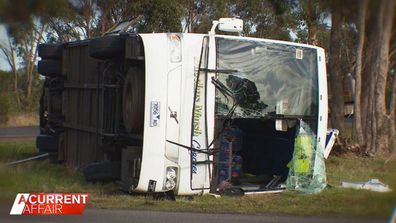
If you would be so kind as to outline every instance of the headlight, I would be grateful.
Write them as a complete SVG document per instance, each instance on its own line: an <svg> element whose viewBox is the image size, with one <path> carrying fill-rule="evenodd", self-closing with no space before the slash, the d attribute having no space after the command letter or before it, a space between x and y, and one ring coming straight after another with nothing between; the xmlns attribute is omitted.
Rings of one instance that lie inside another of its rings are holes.
<svg viewBox="0 0 396 223"><path fill-rule="evenodd" d="M174 34L170 34L169 37L169 43L170 61L173 63L181 62L182 58L181 45L181 37L178 35Z"/></svg>
<svg viewBox="0 0 396 223"><path fill-rule="evenodd" d="M166 178L169 180L174 180L176 178L177 174L175 168L167 168Z"/></svg>
<svg viewBox="0 0 396 223"><path fill-rule="evenodd" d="M167 180L165 184L165 188L168 190L173 190L175 188L176 184L176 182L172 180Z"/></svg>
<svg viewBox="0 0 396 223"><path fill-rule="evenodd" d="M176 187L177 183L177 168L175 167L167 167L166 169L166 173L164 183L163 189L166 190L172 190Z"/></svg>

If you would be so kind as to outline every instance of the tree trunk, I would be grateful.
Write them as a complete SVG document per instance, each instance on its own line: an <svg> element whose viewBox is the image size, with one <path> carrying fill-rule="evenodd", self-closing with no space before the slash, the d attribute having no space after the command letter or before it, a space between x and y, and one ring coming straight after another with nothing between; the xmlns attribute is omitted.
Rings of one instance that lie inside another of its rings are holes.
<svg viewBox="0 0 396 223"><path fill-rule="evenodd" d="M396 98L396 74L394 73L393 72L392 81L392 86L390 94L389 101L388 116L390 120L389 123L389 140L390 148L395 155L396 147L396 139L395 124L395 120ZM393 70L396 71L396 14L394 14L394 19L393 24L394 22L393 32L392 36L391 43L393 43L391 51L389 56L390 60L389 70ZM392 73L388 72L388 81L390 78L391 74Z"/></svg>
<svg viewBox="0 0 396 223"><path fill-rule="evenodd" d="M368 125L365 127L371 127L371 129L367 129L366 135L371 135L371 139L368 139L366 151L367 152L375 153L379 151L384 151L384 149L389 148L388 133L389 121L387 117L386 96L386 85L389 66L390 41L392 32L392 18L393 18L395 2L392 0L382 0L377 2L377 7L373 8L376 9L371 16L372 21L370 30L371 34L369 44L369 55L371 58L369 66L369 71L371 78L370 92L368 102L370 106L369 113L371 120L367 120Z"/></svg>
<svg viewBox="0 0 396 223"><path fill-rule="evenodd" d="M318 33L318 27L317 20L320 18L317 18L315 5L315 1L309 0L308 0L307 5L307 21L308 37L308 44L315 45L315 46L318 45L317 33Z"/></svg>
<svg viewBox="0 0 396 223"><path fill-rule="evenodd" d="M389 148L388 134L387 133L388 129L387 127L388 125L386 99L386 84L389 65L390 42L391 38L392 30L392 25L394 9L395 1L391 0L381 0L381 6L379 15L381 15L378 24L382 29L379 40L381 44L378 50L379 50L377 59L378 69L378 73L376 83L377 84L375 93L376 99L376 120L377 134L376 138L374 151L383 151Z"/></svg>
<svg viewBox="0 0 396 223"><path fill-rule="evenodd" d="M32 93L32 89L34 69L37 58L38 51L38 47L36 47L40 44L45 28L45 24L41 24L40 30L35 31L34 29L33 32L32 40L30 43L30 51L29 55L27 55L26 61L27 83L28 84L27 89L27 98L31 98L30 97Z"/></svg>
<svg viewBox="0 0 396 223"><path fill-rule="evenodd" d="M361 112L361 97L362 75L362 58L364 45L365 35L365 23L368 0L362 0L359 7L358 24L359 38L356 53L356 59L355 80L355 84L354 107L354 137L356 142L360 145L364 145L365 143L363 139L362 121Z"/></svg>
<svg viewBox="0 0 396 223"><path fill-rule="evenodd" d="M330 102L331 116L331 121L332 127L338 129L342 135L344 131L344 105L343 76L341 73L341 51L340 42L342 37L341 35L342 31L343 17L342 13L340 9L340 5L339 1L334 1L332 4L332 24L330 42L329 67L330 74L329 76L330 82L331 98Z"/></svg>
<svg viewBox="0 0 396 223"><path fill-rule="evenodd" d="M20 99L18 89L18 78L17 69L16 54L13 48L11 48L11 58L13 66L12 65L13 81L13 88L16 99L16 101L19 108L20 105ZM10 41L10 45L11 47L11 43Z"/></svg>
<svg viewBox="0 0 396 223"><path fill-rule="evenodd" d="M315 23L314 25L310 25L308 28L308 42L309 44L317 46L318 44L317 34L318 30L317 31L317 26Z"/></svg>
<svg viewBox="0 0 396 223"><path fill-rule="evenodd" d="M32 79L30 71L29 73L30 67L30 62L29 64L26 68L27 80L27 98L29 99L31 97L32 91Z"/></svg>
<svg viewBox="0 0 396 223"><path fill-rule="evenodd" d="M396 151L395 146L396 148L396 143L395 124L395 118L396 98L396 77L394 74L392 82L392 88L390 98L390 103L388 111L389 123L389 141L390 149L394 151Z"/></svg>
<svg viewBox="0 0 396 223"><path fill-rule="evenodd" d="M364 62L365 70L363 78L363 83L364 85L362 89L362 104L361 108L362 116L362 125L364 130L365 148L364 154L367 154L370 150L372 146L372 141L373 135L373 123L372 123L375 118L373 115L374 105L375 76L373 72L374 57L373 56L375 53L377 45L377 33L379 33L380 29L376 24L376 20L378 12L378 2L370 1L370 9L366 12L370 13L369 18L367 21L367 28L366 32L367 36L367 45L365 48L365 58Z"/></svg>
<svg viewBox="0 0 396 223"><path fill-rule="evenodd" d="M31 33L30 41L25 42L25 53L26 51L25 60L26 77L27 87L27 97L28 99L31 97L32 89L32 73L30 72L31 68L31 66L33 66L32 58L34 45L35 41L34 40L34 30L32 30Z"/></svg>
<svg viewBox="0 0 396 223"><path fill-rule="evenodd" d="M18 83L17 68L16 57L16 53L12 45L11 39L9 37L8 40L10 49L9 64L11 66L13 75L13 89L16 94L18 90Z"/></svg>
<svg viewBox="0 0 396 223"><path fill-rule="evenodd" d="M18 91L18 78L17 71L13 66L12 70L13 76L13 89L16 94Z"/></svg>

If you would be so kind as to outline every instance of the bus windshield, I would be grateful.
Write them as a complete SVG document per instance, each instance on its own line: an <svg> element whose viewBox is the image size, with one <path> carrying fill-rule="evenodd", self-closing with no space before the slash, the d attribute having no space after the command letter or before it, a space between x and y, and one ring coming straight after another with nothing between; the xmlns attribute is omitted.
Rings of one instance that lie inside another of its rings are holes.
<svg viewBox="0 0 396 223"><path fill-rule="evenodd" d="M273 115L296 116L302 117L311 116L317 116L318 110L318 79L317 50L313 48L290 45L282 43L277 43L255 40L216 37L217 71L214 81L222 87L217 87L216 94L216 116L226 116L233 109L232 118L259 118ZM221 70L234 71L232 72L221 72Z"/></svg>

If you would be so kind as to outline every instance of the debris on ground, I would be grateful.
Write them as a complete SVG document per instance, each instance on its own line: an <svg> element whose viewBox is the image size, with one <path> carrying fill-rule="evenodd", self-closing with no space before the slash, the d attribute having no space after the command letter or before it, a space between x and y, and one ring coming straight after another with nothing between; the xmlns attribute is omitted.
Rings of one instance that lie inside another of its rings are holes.
<svg viewBox="0 0 396 223"><path fill-rule="evenodd" d="M387 192L391 191L391 190L388 185L385 184L381 182L377 179L372 179L366 182L342 182L342 187L346 188L363 189L379 192Z"/></svg>

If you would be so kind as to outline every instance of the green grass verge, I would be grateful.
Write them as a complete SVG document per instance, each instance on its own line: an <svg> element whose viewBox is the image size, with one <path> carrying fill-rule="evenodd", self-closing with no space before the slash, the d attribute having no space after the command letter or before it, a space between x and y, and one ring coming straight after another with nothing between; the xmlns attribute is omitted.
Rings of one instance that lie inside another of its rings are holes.
<svg viewBox="0 0 396 223"><path fill-rule="evenodd" d="M0 162L2 163L10 161L12 161L24 158L37 154L37 150L35 146L35 142L33 141L20 141L16 142L12 141L7 141L1 142L0 140Z"/></svg>
<svg viewBox="0 0 396 223"><path fill-rule="evenodd" d="M142 209L146 210L179 211L230 213L266 213L325 216L336 216L389 218L393 209L396 205L396 160L386 163L382 160L357 157L330 157L327 161L327 171L328 181L331 187L316 195L308 195L291 192L286 192L278 194L268 194L239 197L226 197L216 198L209 196L179 197L176 202L168 201L156 201L147 196L129 195L120 192L115 184L111 183L104 184L100 183L95 184L87 183L79 172L71 170L62 165L51 164L47 161L37 161L19 165L11 168L1 167L0 172L0 201L11 204L17 192L91 192L89 206L100 208ZM36 151L33 141L27 142L0 142L0 164L33 155ZM346 189L339 187L342 181L366 181L372 178L377 178L391 187L394 191L387 193L381 193L362 190Z"/></svg>

